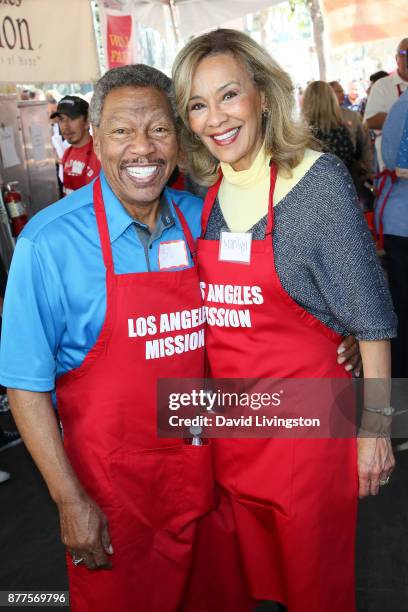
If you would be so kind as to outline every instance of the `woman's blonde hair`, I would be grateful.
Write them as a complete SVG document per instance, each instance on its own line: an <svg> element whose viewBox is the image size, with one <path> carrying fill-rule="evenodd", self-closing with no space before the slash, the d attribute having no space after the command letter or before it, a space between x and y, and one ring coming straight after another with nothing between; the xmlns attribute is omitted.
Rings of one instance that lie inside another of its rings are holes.
<svg viewBox="0 0 408 612"><path fill-rule="evenodd" d="M194 71L198 65L205 57L223 54L230 54L239 59L245 64L256 88L265 95L265 105L269 112L263 119L264 139L267 153L273 157L279 168L289 172L301 161L306 147L314 144L307 126L294 121L294 105L293 86L289 76L266 51L251 38L242 32L229 29L219 29L198 37L189 42L178 54L173 65L173 84L175 91L177 109L182 120L181 133L181 143L189 158L189 170L197 181L208 185L214 183L217 177L219 161L213 157L199 139L195 137L189 126L188 109Z"/></svg>
<svg viewBox="0 0 408 612"><path fill-rule="evenodd" d="M344 124L339 104L335 94L332 88L328 83L321 81L315 81L308 85L304 93L302 101L302 113L306 121L311 128L318 129L325 133L337 128Z"/></svg>

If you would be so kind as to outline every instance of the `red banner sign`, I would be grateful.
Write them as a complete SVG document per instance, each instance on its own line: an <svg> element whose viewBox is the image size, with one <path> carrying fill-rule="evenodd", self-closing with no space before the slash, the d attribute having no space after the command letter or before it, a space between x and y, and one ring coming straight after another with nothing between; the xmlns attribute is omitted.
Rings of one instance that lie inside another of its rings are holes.
<svg viewBox="0 0 408 612"><path fill-rule="evenodd" d="M132 33L132 17L129 15L119 16L107 15L107 57L108 69L125 65L132 63L132 43L131 39Z"/></svg>

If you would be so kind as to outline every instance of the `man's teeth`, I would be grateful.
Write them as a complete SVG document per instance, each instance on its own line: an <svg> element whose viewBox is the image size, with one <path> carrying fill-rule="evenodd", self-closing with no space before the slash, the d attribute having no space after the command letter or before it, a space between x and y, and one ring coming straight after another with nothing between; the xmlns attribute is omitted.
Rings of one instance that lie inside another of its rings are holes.
<svg viewBox="0 0 408 612"><path fill-rule="evenodd" d="M146 178L152 175L153 175L157 168L157 166L145 166L141 167L127 167L126 169L127 173L136 178Z"/></svg>
<svg viewBox="0 0 408 612"><path fill-rule="evenodd" d="M213 138L218 141L222 141L231 138L237 134L239 130L239 127L228 132L218 136L214 136Z"/></svg>

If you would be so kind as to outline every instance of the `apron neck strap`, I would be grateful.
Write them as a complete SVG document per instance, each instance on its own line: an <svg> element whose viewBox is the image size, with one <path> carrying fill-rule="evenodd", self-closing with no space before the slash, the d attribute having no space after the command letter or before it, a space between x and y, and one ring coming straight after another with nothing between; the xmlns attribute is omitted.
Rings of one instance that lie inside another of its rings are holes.
<svg viewBox="0 0 408 612"><path fill-rule="evenodd" d="M209 218L223 178L221 171L220 170L220 175L216 183L209 188L205 200L202 214L201 233L201 238L204 238ZM277 174L277 165L271 159L270 166L270 185L269 196L268 215L268 219L265 236L271 234L273 229L274 212L273 208L274 196Z"/></svg>
<svg viewBox="0 0 408 612"><path fill-rule="evenodd" d="M265 233L265 237L272 234L274 222L274 194L277 176L277 167L276 163L271 160L270 165L270 185L269 196L268 215L268 219Z"/></svg>
<svg viewBox="0 0 408 612"><path fill-rule="evenodd" d="M113 261L111 245L109 231L103 198L100 178L98 177L95 181L93 186L94 206L98 229L102 250L104 263L107 271L113 272Z"/></svg>
<svg viewBox="0 0 408 612"><path fill-rule="evenodd" d="M177 205L172 201L173 206L182 227L183 232L193 259L195 261L196 253L196 242L193 237L191 233L190 229L185 218L183 214Z"/></svg>
<svg viewBox="0 0 408 612"><path fill-rule="evenodd" d="M219 177L217 181L214 185L210 187L206 195L203 208L201 222L201 238L205 238L204 237L207 227L208 221L216 198L223 178L222 172L220 169L219 173Z"/></svg>

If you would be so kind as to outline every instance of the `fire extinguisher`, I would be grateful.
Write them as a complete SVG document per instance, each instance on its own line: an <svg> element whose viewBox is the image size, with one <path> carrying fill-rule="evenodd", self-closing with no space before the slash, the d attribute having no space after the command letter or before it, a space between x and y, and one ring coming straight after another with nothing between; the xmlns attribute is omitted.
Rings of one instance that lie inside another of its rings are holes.
<svg viewBox="0 0 408 612"><path fill-rule="evenodd" d="M11 223L12 232L14 237L17 237L24 227L28 220L26 209L23 203L21 194L17 189L18 181L14 181L9 183L8 182L4 195L4 200Z"/></svg>

